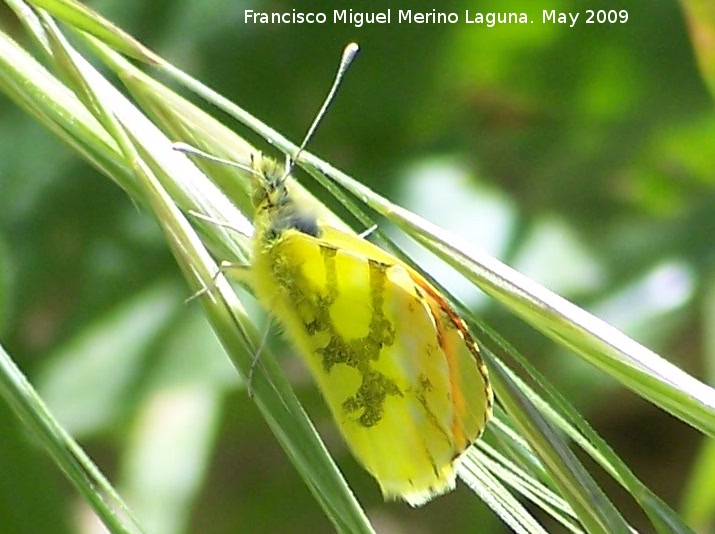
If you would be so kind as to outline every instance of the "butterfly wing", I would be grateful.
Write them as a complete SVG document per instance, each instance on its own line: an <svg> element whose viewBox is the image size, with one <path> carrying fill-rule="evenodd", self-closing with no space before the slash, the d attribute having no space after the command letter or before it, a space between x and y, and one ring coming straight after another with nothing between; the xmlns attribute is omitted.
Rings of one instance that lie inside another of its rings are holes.
<svg viewBox="0 0 715 534"><path fill-rule="evenodd" d="M357 459L374 475L386 497L401 498L416 506L454 487L454 461L480 434L490 414L492 399L486 372L466 326L435 288L411 268L369 242L327 227L319 239L291 229L256 253L251 269L254 289L260 301L279 320L309 366L345 438Z"/></svg>

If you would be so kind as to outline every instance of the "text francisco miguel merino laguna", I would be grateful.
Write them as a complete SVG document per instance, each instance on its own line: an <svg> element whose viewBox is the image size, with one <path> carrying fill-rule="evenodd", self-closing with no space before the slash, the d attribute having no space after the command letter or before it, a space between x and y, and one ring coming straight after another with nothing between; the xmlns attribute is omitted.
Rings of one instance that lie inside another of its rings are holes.
<svg viewBox="0 0 715 534"><path fill-rule="evenodd" d="M485 13L465 11L464 18L460 18L458 14L453 12L438 12L434 9L429 12L415 12L411 10L398 10L397 15L394 19L391 8L381 12L356 12L351 9L345 10L333 10L331 17L322 12L299 12L294 9L290 12L274 12L270 13L245 10L244 15L244 24L324 24L330 22L335 23L349 24L359 27L365 24L391 24L393 20L398 24L454 24L460 22L471 24L485 24L490 27L496 24L521 23L530 23L529 17L524 13Z"/></svg>

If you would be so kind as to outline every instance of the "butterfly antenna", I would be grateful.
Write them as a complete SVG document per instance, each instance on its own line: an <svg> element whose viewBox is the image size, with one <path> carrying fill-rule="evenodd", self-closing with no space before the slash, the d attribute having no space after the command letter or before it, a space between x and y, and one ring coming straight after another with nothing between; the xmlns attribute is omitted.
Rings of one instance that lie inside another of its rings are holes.
<svg viewBox="0 0 715 534"><path fill-rule="evenodd" d="M289 159L284 177L287 177L292 171L295 166L297 160L314 134L319 124L323 118L335 95L347 71L359 50L359 46L355 43L350 43L344 49L338 69L331 88L320 109L307 132L295 155Z"/></svg>
<svg viewBox="0 0 715 534"><path fill-rule="evenodd" d="M252 167L239 162L233 161L213 155L191 145L181 142L175 142L171 145L173 150L187 154L191 154L213 162L223 164L240 169L255 175L260 175Z"/></svg>

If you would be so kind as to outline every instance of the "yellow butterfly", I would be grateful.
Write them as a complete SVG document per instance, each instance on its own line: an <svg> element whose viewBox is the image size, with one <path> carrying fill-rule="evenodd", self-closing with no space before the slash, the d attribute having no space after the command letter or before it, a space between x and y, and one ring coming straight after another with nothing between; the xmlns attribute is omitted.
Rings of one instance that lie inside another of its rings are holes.
<svg viewBox="0 0 715 534"><path fill-rule="evenodd" d="M254 218L253 257L250 267L228 267L225 272L251 287L262 306L276 318L309 367L352 453L377 480L386 498L401 498L415 507L455 487L455 464L461 454L480 436L490 416L493 398L487 372L468 328L438 290L407 264L367 241L324 224L294 200L286 183L288 176L283 167L267 157L258 157L252 162Z"/></svg>
<svg viewBox="0 0 715 534"><path fill-rule="evenodd" d="M329 226L290 193L288 180L291 169L260 155L251 161L252 202L255 209L252 262L249 267L224 263L221 270L250 287L261 304L280 323L313 374L341 432L354 455L376 479L386 499L401 499L416 507L455 487L455 469L461 455L481 434L492 413L493 395L485 365L465 323L434 286L407 264L364 239ZM349 45L328 97L297 152L303 149L331 100L347 65L357 51L357 45ZM177 144L176 149L223 161L185 145Z"/></svg>

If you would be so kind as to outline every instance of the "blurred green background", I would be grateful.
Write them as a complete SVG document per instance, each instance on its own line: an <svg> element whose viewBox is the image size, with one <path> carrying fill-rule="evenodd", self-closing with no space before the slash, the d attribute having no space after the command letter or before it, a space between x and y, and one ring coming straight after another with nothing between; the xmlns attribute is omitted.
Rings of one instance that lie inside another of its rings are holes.
<svg viewBox="0 0 715 534"><path fill-rule="evenodd" d="M294 3L205 0L155 2L104 0L90 5L171 61L297 142L303 136L330 85L339 54L348 41L357 41L363 49L309 149L393 200L442 225L608 321L695 376L711 383L715 341L710 333L715 307L712 279L715 256L714 119L712 100L700 75L680 4L623 0L616 8L628 11L627 23L585 25L585 3L553 0L527 10L533 25L396 24L396 10L432 11L434 2L391 2L392 25L245 25L244 10L325 12L366 6L310 1ZM0 95L0 324L3 343L67 427L121 490L150 532L331 532L330 526L253 406L195 305L182 302L189 295L155 222L111 183ZM574 358L480 295L430 258L418 260L529 358L579 408L648 486L678 510L701 446L701 436ZM0 405L0 523L6 532L96 532L90 512L4 405ZM375 484L348 454L305 370L286 347L283 366L371 518L380 532L434 532L480 526L483 532L500 532L504 528L488 509L461 489L418 510L383 501ZM440 2L440 11L522 11L522 1ZM576 26L541 24L542 8L582 13ZM3 27L22 42L22 32L8 10L0 10ZM626 511L631 502L605 479L605 488ZM244 132L263 151L271 149Z"/></svg>

